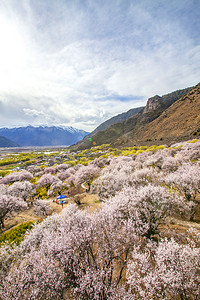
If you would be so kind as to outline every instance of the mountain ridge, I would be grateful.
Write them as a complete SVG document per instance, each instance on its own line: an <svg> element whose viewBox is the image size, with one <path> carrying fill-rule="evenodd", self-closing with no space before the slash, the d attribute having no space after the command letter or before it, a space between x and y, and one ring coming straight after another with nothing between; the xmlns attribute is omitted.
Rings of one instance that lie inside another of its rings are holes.
<svg viewBox="0 0 200 300"><path fill-rule="evenodd" d="M82 149L89 148L93 145L94 141L96 145L107 144L119 145L115 142L124 135L126 136L129 132L138 130L142 127L156 119L162 114L162 112L172 105L175 102L179 99L184 96L191 91L195 87L190 87L184 89L175 91L162 96L156 95L148 99L145 107L143 107L137 112L129 118L125 119L124 121L113 124L105 130L99 131L92 135L92 141L86 137L71 148L76 149ZM124 139L124 145L127 141L127 139Z"/></svg>
<svg viewBox="0 0 200 300"><path fill-rule="evenodd" d="M118 114L119 115L114 116L100 124L96 129L89 134L89 136L91 136L95 134L96 132L101 131L106 129L110 126L117 123L120 123L134 115L140 111L144 109L144 106L140 107L139 107L131 109L126 112Z"/></svg>
<svg viewBox="0 0 200 300"><path fill-rule="evenodd" d="M51 126L33 126L29 125L29 126L22 127L4 128L0 128L0 135L6 138L11 140L21 146L68 146L73 144L84 138L89 132L71 127Z"/></svg>
<svg viewBox="0 0 200 300"><path fill-rule="evenodd" d="M157 118L150 123L145 125L142 129L142 127L137 131L135 133L133 132L127 135L127 139L141 139L144 141L150 139L156 143L164 142L171 143L192 138L200 135L200 82L191 90L185 95L176 101ZM117 140L115 143L118 144Z"/></svg>
<svg viewBox="0 0 200 300"><path fill-rule="evenodd" d="M6 147L19 147L19 145L13 141L2 136L0 136L0 147L3 147L1 148Z"/></svg>

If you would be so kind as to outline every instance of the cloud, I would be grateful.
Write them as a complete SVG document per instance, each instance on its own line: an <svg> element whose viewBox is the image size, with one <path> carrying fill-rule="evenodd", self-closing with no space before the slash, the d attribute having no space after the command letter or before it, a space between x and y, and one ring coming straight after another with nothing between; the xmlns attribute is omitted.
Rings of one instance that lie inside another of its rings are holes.
<svg viewBox="0 0 200 300"><path fill-rule="evenodd" d="M45 119L49 119L51 118L50 115L47 114L42 112L35 109L23 108L23 113L24 111L25 115L30 116L33 118L39 118L44 120Z"/></svg>
<svg viewBox="0 0 200 300"><path fill-rule="evenodd" d="M37 124L44 122L48 124L62 124L70 125L87 130L92 130L102 122L116 114L121 113L135 107L144 105L148 97L158 94L162 95L174 90L194 85L198 82L200 73L200 42L199 35L194 33L200 28L200 22L197 13L200 4L193 1L179 0L168 2L159 1L135 0L102 1L82 0L73 1L67 0L54 1L50 0L45 1L39 0L34 1L20 0L16 2L11 0L6 0L0 2L0 23L2 22L4 30L0 30L0 39L4 46L0 50L0 126L15 124Z"/></svg>

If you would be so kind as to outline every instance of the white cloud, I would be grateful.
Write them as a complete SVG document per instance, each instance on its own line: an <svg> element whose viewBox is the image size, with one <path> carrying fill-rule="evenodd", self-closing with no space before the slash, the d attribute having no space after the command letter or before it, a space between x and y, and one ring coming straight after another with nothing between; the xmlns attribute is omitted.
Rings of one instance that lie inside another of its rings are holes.
<svg viewBox="0 0 200 300"><path fill-rule="evenodd" d="M116 114L126 111L131 108L144 105L147 99L155 94L164 94L180 88L184 88L195 84L199 81L200 69L200 40L192 35L191 15L194 10L194 6L186 1L173 2L173 9L167 4L160 1L150 5L148 1L126 0L112 1L63 1L42 0L31 1L21 0L17 1L7 0L0 3L0 24L5 25L0 30L0 39L4 46L0 50L0 109L0 126L6 126L12 124L40 123L72 125L87 130L92 130L102 122ZM199 28L200 19L196 17L196 28ZM187 8L185 15L181 15L185 4ZM187 31L183 20L189 25ZM116 95L115 100L111 95Z"/></svg>

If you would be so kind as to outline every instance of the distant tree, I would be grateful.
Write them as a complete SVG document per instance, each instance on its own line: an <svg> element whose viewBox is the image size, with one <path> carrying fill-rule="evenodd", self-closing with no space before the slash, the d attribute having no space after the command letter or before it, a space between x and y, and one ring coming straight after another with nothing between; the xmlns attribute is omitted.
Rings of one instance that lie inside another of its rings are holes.
<svg viewBox="0 0 200 300"><path fill-rule="evenodd" d="M137 187L142 185L146 185L151 182L156 180L156 177L161 176L153 167L147 168L149 167L139 168L141 169L134 168L134 163L131 159L126 161L119 161L119 163L113 165L112 160L109 166L103 169L102 170L99 177L93 182L92 186L92 190L98 193L102 201L106 201L110 197L114 196L125 187L133 186Z"/></svg>
<svg viewBox="0 0 200 300"><path fill-rule="evenodd" d="M50 174L44 174L44 176L43 174L37 182L37 186L40 187L41 187L45 186L47 190L47 192L51 185L52 184L59 181L59 179L57 177Z"/></svg>
<svg viewBox="0 0 200 300"><path fill-rule="evenodd" d="M28 171L34 175L37 173L42 171L42 169L38 166L31 165L27 167L27 171Z"/></svg>
<svg viewBox="0 0 200 300"><path fill-rule="evenodd" d="M34 214L39 216L44 215L42 216L47 216L51 211L52 213L52 210L50 206L48 201L42 200L37 200L35 201L34 202Z"/></svg>
<svg viewBox="0 0 200 300"><path fill-rule="evenodd" d="M34 192L34 185L28 181L24 181L22 182L15 182L11 185L8 188L8 193L13 196L21 198L25 201L26 201L27 197L32 197L32 192Z"/></svg>
<svg viewBox="0 0 200 300"><path fill-rule="evenodd" d="M93 161L89 162L88 166L92 165L96 166L100 168L103 168L104 166L109 164L110 162L110 158L95 158Z"/></svg>
<svg viewBox="0 0 200 300"><path fill-rule="evenodd" d="M48 167L44 169L44 173L47 174L51 174L55 172L54 168L50 167Z"/></svg>
<svg viewBox="0 0 200 300"><path fill-rule="evenodd" d="M74 183L76 186L79 185L84 182L87 181L92 178L97 176L99 172L99 168L98 167L94 165L91 165L85 166L84 165L76 171L74 175Z"/></svg>
<svg viewBox="0 0 200 300"><path fill-rule="evenodd" d="M130 175L127 179L127 181L128 185L133 186L133 185L138 186L147 185L148 183L155 182L157 177L161 176L161 173L158 173L156 169L152 167L143 167L145 168L137 169L133 172Z"/></svg>
<svg viewBox="0 0 200 300"><path fill-rule="evenodd" d="M49 189L47 194L50 196L50 195L54 195L54 194L62 191L62 190L67 188L67 184L62 182L63 181L60 180L53 182L50 187L50 189Z"/></svg>
<svg viewBox="0 0 200 300"><path fill-rule="evenodd" d="M75 174L78 169L82 167L82 166L83 165L79 164L72 167L62 169L58 168L58 173L55 175L62 180L64 180L68 179L71 175Z"/></svg>
<svg viewBox="0 0 200 300"><path fill-rule="evenodd" d="M53 167L53 169L55 170L55 174L57 172L60 172L68 169L69 167L70 169L70 165L65 163L64 164L60 164Z"/></svg>
<svg viewBox="0 0 200 300"><path fill-rule="evenodd" d="M25 170L24 170L20 172L19 173L19 181L30 180L33 178L33 175L29 172Z"/></svg>
<svg viewBox="0 0 200 300"><path fill-rule="evenodd" d="M29 172L25 170L18 172L14 172L9 174L3 178L1 179L0 183L7 184L8 184L12 183L16 181L20 181L29 180L33 178L33 175Z"/></svg>
<svg viewBox="0 0 200 300"><path fill-rule="evenodd" d="M59 179L64 181L65 180L67 179L76 172L72 166L71 168L63 170L64 171L60 170L59 171L56 175Z"/></svg>
<svg viewBox="0 0 200 300"><path fill-rule="evenodd" d="M93 182L92 187L92 191L94 191L98 193L102 201L106 201L108 198L113 196L119 191L123 188L124 185L127 186L127 182L130 181L130 176L133 172L134 168L133 165L133 161L131 158L127 157L118 157L111 160L109 165L101 170L100 172L100 176Z"/></svg>
<svg viewBox="0 0 200 300"><path fill-rule="evenodd" d="M148 159L150 159L148 158L152 155L151 154L150 152L141 152L143 153L139 153L135 158L135 161L138 162L142 162L143 163Z"/></svg>
<svg viewBox="0 0 200 300"><path fill-rule="evenodd" d="M168 173L173 172L177 170L181 163L182 162L180 158L174 157L168 156L170 157L166 157L163 161L162 166L161 166L163 171L168 172Z"/></svg>

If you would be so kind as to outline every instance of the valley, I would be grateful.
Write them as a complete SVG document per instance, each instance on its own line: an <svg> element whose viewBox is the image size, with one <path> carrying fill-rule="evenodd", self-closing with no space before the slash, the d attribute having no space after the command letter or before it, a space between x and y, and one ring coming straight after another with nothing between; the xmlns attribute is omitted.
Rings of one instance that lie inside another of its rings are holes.
<svg viewBox="0 0 200 300"><path fill-rule="evenodd" d="M199 235L200 229L200 164L200 139L195 139L168 146L164 145L139 146L114 148L108 144L75 151L71 148L37 149L29 149L23 152L2 152L0 156L0 200L1 214L0 251L1 255L0 264L3 271L1 276L0 295L6 295L6 299L11 299L14 293L20 298L28 299L31 294L48 298L67 299L81 298L86 293L90 293L92 300L96 295L97 282L101 287L101 293L105 294L108 288L114 299L143 299L143 293L154 295L156 300L166 294L165 286L167 279L161 269L167 267L172 277L174 263L177 269L176 275L182 278L185 286L191 276L192 287L184 287L188 299L193 299L199 292L198 262L200 245ZM155 273L154 259L160 274L150 291L147 277L151 272ZM167 294L179 299L183 288L174 289L173 285L168 284ZM55 201L59 195L65 195L64 203ZM143 260L150 267L149 271L144 271ZM84 287L87 274L90 284ZM155 257L159 252L161 256L159 260ZM158 285L161 292L158 297L157 290ZM97 277L93 282L94 269ZM182 277L182 272L189 275ZM134 266L137 262L137 272ZM137 290L132 288L136 284ZM167 261L163 260L167 256Z"/></svg>

